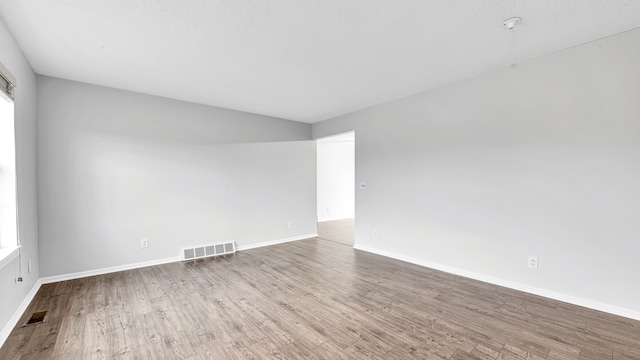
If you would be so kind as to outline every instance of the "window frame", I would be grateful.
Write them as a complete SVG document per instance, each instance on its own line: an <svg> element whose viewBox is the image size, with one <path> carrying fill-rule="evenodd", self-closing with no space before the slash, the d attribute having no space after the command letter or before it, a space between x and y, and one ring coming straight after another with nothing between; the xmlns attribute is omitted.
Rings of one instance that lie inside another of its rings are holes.
<svg viewBox="0 0 640 360"><path fill-rule="evenodd" d="M12 225L15 221L15 244L8 244L0 238L0 269L19 257L20 251L20 242L18 217L17 174L17 155L15 125L16 121L15 114L15 79L2 63L0 63L0 93L1 101L8 101L12 103L12 122L11 127L13 130L11 135L13 138L13 158L11 160L13 168L14 186L13 195L15 206L15 220L11 221Z"/></svg>

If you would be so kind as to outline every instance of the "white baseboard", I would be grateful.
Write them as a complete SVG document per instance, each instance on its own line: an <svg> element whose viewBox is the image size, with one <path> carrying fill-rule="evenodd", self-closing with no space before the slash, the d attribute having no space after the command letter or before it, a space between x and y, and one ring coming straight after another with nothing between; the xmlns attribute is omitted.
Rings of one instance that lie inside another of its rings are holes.
<svg viewBox="0 0 640 360"><path fill-rule="evenodd" d="M237 246L236 249L239 251L247 250L257 248L273 245L289 242L307 239L316 237L318 236L318 233L308 234L288 238L269 241L262 242L258 243L245 245L241 246Z"/></svg>
<svg viewBox="0 0 640 360"><path fill-rule="evenodd" d="M412 257L390 252L367 246L355 244L354 249L368 252L406 262L461 276L472 279L528 293L596 310L624 317L635 320L640 320L640 312L574 296L545 289L530 286L469 271L428 261Z"/></svg>
<svg viewBox="0 0 640 360"><path fill-rule="evenodd" d="M111 267L86 271L40 278L41 283L44 284L55 282L64 281L99 275L128 270L169 263L181 261L181 257L175 257L153 260L142 262Z"/></svg>
<svg viewBox="0 0 640 360"><path fill-rule="evenodd" d="M18 323L20 319L28 307L40 288L42 284L41 280L37 280L32 288L4 327L0 333L0 347L2 347L14 328Z"/></svg>

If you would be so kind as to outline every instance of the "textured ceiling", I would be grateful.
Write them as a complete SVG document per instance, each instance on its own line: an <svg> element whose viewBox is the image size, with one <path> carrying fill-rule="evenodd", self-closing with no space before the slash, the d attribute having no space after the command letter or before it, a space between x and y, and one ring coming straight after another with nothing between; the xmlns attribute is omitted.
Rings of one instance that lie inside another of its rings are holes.
<svg viewBox="0 0 640 360"><path fill-rule="evenodd" d="M640 27L640 1L608 0L327 0L91 0L0 0L0 15L21 47L37 73L57 77L304 122L314 122L436 87L514 63L631 29ZM501 26L504 19L520 15L523 23L511 33Z"/></svg>

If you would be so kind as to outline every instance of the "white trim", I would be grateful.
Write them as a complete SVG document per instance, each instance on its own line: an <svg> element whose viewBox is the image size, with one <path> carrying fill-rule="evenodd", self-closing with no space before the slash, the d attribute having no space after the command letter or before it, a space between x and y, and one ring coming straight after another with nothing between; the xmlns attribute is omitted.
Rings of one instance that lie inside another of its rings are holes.
<svg viewBox="0 0 640 360"><path fill-rule="evenodd" d="M257 248L273 245L289 242L307 239L316 237L318 236L317 232L312 234L302 235L294 237L263 242L245 245L236 247L236 250L239 251L247 250Z"/></svg>
<svg viewBox="0 0 640 360"><path fill-rule="evenodd" d="M43 283L39 280L38 280L24 299L20 305L16 310L13 315L9 320L0 333L0 347L4 345L5 342L11 333L15 326L16 326L40 288Z"/></svg>
<svg viewBox="0 0 640 360"><path fill-rule="evenodd" d="M142 262L111 267L86 271L40 278L41 283L44 284L55 282L64 281L93 276L106 274L116 272L129 270L152 266L181 261L181 257L175 257L153 260Z"/></svg>
<svg viewBox="0 0 640 360"><path fill-rule="evenodd" d="M457 275L476 280L540 296L596 310L636 320L640 320L640 312L574 296L545 289L530 286L473 272L420 259L370 247L356 244L353 248L363 251L418 265Z"/></svg>
<svg viewBox="0 0 640 360"><path fill-rule="evenodd" d="M0 248L0 269L1 269L8 264L13 260L19 256L19 252L20 246L15 246L17 247L5 248Z"/></svg>

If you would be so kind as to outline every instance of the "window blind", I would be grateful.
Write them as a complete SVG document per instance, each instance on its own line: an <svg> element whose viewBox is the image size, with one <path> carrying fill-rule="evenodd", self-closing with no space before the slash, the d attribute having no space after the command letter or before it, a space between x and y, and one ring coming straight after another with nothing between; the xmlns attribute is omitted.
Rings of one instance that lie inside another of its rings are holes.
<svg viewBox="0 0 640 360"><path fill-rule="evenodd" d="M8 97L12 100L14 99L15 79L11 76L7 69L0 63L0 87L1 93Z"/></svg>

